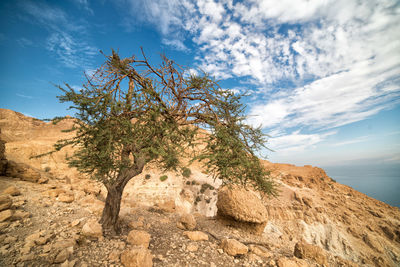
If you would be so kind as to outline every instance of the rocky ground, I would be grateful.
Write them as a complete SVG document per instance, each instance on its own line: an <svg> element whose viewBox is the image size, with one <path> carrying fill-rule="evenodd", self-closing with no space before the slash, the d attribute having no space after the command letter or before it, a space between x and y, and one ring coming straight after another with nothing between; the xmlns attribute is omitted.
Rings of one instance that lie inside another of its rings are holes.
<svg viewBox="0 0 400 267"><path fill-rule="evenodd" d="M120 216L122 233L113 237L102 237L101 228L98 224L106 194L105 188L99 184L83 177L66 165L65 156L72 153L71 149L38 159L29 159L33 155L49 151L53 143L70 135L60 131L71 126L69 119L58 126L40 121L10 110L0 109L0 175L0 199L0 266L152 266L200 266L400 266L400 210L365 195L349 187L335 182L322 169L310 166L300 167L288 164L278 164L264 161L265 166L279 185L280 193L278 198L271 199L254 192L239 191L221 195L221 182L208 177L201 165L195 163L190 166L191 174L187 176L180 173L164 173L155 166L147 166L142 174L129 182L124 192ZM217 199L237 204L218 204ZM159 178L165 175L169 178L163 181Z"/></svg>
<svg viewBox="0 0 400 267"><path fill-rule="evenodd" d="M287 266L284 262L298 263L302 266L307 266L307 260L298 259L293 257L294 248L284 247L279 240L251 234L247 232L227 225L215 218L209 218L199 214L182 216L174 212L174 206L134 208L127 214L121 216L122 234L112 237L102 237L93 226L99 218L102 202L95 195L96 190L86 193L82 189L75 189L65 181L51 179L45 184L39 184L3 176L0 180L1 203L12 203L1 212L0 237L0 266L46 266L50 265L71 266L122 266L121 255L126 249L134 246L129 239L129 233L133 230L145 231L150 237L148 248L153 258L153 266L278 266ZM224 239L231 239L239 241L239 247L225 249L221 244ZM92 226L90 230L84 229L87 221ZM312 260L308 260L311 266L316 266Z"/></svg>

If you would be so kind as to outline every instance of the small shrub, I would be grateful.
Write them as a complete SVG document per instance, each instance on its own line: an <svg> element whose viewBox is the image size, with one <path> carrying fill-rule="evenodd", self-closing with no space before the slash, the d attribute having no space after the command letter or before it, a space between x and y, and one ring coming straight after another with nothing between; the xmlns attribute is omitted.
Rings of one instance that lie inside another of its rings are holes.
<svg viewBox="0 0 400 267"><path fill-rule="evenodd" d="M52 169L48 166L46 167L45 167L44 171L47 172L48 172Z"/></svg>
<svg viewBox="0 0 400 267"><path fill-rule="evenodd" d="M201 201L201 197L199 196L197 196L195 200L196 203Z"/></svg>
<svg viewBox="0 0 400 267"><path fill-rule="evenodd" d="M164 181L168 179L168 176L167 175L164 175L160 176L159 180L160 178L160 181Z"/></svg>
<svg viewBox="0 0 400 267"><path fill-rule="evenodd" d="M331 178L332 182L336 183L336 180L332 179Z"/></svg>
<svg viewBox="0 0 400 267"><path fill-rule="evenodd" d="M211 185L207 183L205 183L201 185L201 187L200 192L203 193L208 189L213 190L214 190L214 187Z"/></svg>
<svg viewBox="0 0 400 267"><path fill-rule="evenodd" d="M186 181L186 185L190 185L192 183L190 181Z"/></svg>
<svg viewBox="0 0 400 267"><path fill-rule="evenodd" d="M193 185L197 184L196 183L196 181L194 180L190 183Z"/></svg>
<svg viewBox="0 0 400 267"><path fill-rule="evenodd" d="M150 174L146 174L145 177L145 179L150 179L151 177L151 175Z"/></svg>
<svg viewBox="0 0 400 267"><path fill-rule="evenodd" d="M190 177L192 173L190 169L186 167L185 167L183 168L182 169L182 176L186 178L189 178Z"/></svg>

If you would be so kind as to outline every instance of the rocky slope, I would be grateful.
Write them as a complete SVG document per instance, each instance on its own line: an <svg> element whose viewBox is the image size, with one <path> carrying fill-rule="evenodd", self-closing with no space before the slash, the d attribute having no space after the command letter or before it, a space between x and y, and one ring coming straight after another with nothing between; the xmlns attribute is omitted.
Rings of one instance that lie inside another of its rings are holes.
<svg viewBox="0 0 400 267"><path fill-rule="evenodd" d="M69 120L56 125L40 121L10 110L0 109L0 139L5 140L5 155L8 161L6 175L0 178L0 266L39 266L57 264L64 266L120 266L127 260L133 262L133 257L144 260L152 258L153 266L396 266L400 263L400 210L369 197L329 178L322 169L309 166L299 167L286 164L276 164L265 161L265 166L280 185L281 194L278 198L270 199L253 192L264 206L258 221L262 222L262 232L255 233L217 215L217 193L221 182L210 179L198 163L191 166L191 176L178 173L163 173L155 166L147 166L142 175L131 180L125 189L120 219L123 230L121 236L110 239L101 237L94 229L87 229L86 225L93 225L100 216L106 192L100 184L82 177L65 163L65 156L72 153L72 148L38 159L28 159L34 154L49 151L54 142L71 134L60 132L72 125ZM145 236L146 244L141 250L130 236ZM27 181L32 174L39 175L39 179ZM145 231L146 234L130 233L133 230ZM168 175L166 180L160 179L161 175ZM184 218L194 213L191 219Z"/></svg>

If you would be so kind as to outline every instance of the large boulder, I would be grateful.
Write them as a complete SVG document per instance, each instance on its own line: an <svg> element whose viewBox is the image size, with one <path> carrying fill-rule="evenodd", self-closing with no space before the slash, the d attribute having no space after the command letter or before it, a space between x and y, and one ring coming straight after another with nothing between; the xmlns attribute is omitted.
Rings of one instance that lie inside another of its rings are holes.
<svg viewBox="0 0 400 267"><path fill-rule="evenodd" d="M7 165L6 176L12 177L16 177L26 181L33 182L38 182L38 181L41 177L41 176L40 172L26 164L22 163L17 163L13 161L8 161Z"/></svg>
<svg viewBox="0 0 400 267"><path fill-rule="evenodd" d="M254 192L243 187L239 186L230 186L232 187L225 186L219 190L218 194L218 198L217 205L219 215L231 217L238 221L245 222L262 224L267 221L267 211L261 200L257 196Z"/></svg>

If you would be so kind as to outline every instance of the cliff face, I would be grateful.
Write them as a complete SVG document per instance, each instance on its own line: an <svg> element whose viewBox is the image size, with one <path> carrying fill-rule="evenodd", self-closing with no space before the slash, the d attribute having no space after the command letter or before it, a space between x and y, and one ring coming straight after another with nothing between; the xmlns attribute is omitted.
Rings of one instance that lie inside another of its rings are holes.
<svg viewBox="0 0 400 267"><path fill-rule="evenodd" d="M400 213L399 209L369 197L347 186L334 182L322 169L310 166L298 167L293 165L272 163L264 161L265 166L280 186L280 196L274 199L262 198L268 214L267 222L263 235L274 240L283 247L294 247L298 241L303 240L324 249L333 257L353 261L360 265L373 266L397 266L400 262ZM190 167L192 174L188 177L183 177L181 173L167 172L168 179L162 182L159 177L165 174L155 166L146 166L143 173L129 182L124 192L121 214L128 214L133 207L154 205L179 212L197 212L207 216L216 216L217 189L222 183L207 176L199 163ZM103 186L87 180L65 164L65 156L73 153L72 148L38 159L28 159L33 155L49 151L57 140L71 136L71 133L62 133L61 130L69 128L72 122L67 120L56 125L40 121L10 110L0 109L0 138L6 141L5 154L8 160L26 164L47 172L60 179L68 179L73 188L85 188L85 192L92 190L100 190L103 200L106 192Z"/></svg>

